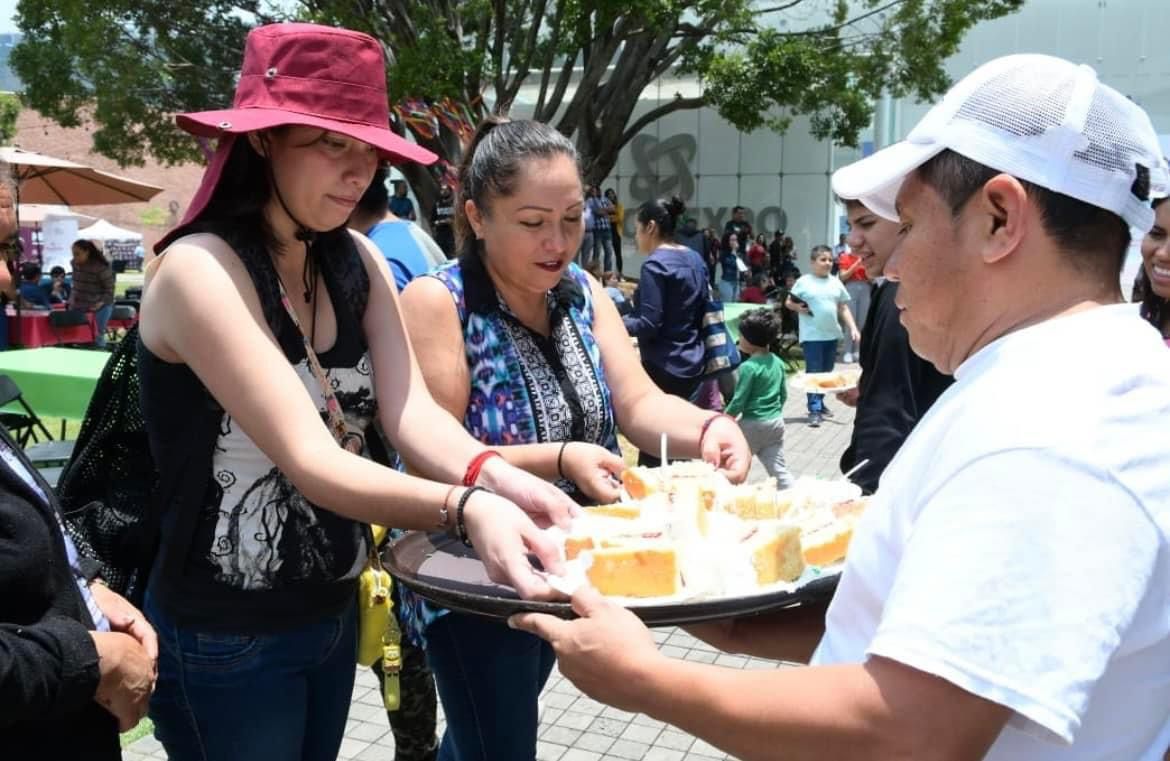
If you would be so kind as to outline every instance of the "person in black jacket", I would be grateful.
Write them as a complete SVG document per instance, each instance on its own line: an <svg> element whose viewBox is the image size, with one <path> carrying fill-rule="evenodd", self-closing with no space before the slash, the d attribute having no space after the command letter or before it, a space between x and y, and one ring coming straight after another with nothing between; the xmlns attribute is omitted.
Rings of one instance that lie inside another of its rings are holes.
<svg viewBox="0 0 1170 761"><path fill-rule="evenodd" d="M869 462L850 478L868 495L877 490L880 476L919 420L953 381L952 377L939 373L932 364L912 353L906 328L901 324L895 301L898 283L881 279L874 290L861 339L859 357L862 373L858 389L836 395L841 402L857 408L850 444L840 458L841 471L847 472L865 459ZM896 245L899 223L882 218L855 200L843 199L850 228L848 243L871 277L879 278Z"/></svg>
<svg viewBox="0 0 1170 761"><path fill-rule="evenodd" d="M157 638L143 615L123 598L94 579L97 565L79 555L64 531L56 497L9 435L0 427L0 707L0 747L5 758L86 759L120 759L118 731L131 729L145 714L156 675Z"/></svg>

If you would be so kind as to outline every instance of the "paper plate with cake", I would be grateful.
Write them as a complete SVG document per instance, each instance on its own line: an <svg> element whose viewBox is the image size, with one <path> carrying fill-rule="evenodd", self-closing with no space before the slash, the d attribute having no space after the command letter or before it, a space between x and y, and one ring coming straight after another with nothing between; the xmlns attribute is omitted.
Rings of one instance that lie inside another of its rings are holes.
<svg viewBox="0 0 1170 761"><path fill-rule="evenodd" d="M733 486L706 463L688 462L657 469L631 468L622 475L624 499L616 504L585 507L569 529L548 529L563 550L565 574L548 578L553 587L567 594L585 582L631 609L650 625L675 625L759 612L831 596L856 522L867 503L856 486L844 481L799 479L791 489L779 490L773 481ZM386 555L391 572L419 595L443 607L499 618L530 609L572 617L569 604L523 601L509 588L492 583L473 552L447 536L412 533L392 544Z"/></svg>
<svg viewBox="0 0 1170 761"><path fill-rule="evenodd" d="M845 369L845 370L817 373L800 373L793 376L790 382L792 389L809 393L839 393L852 390L857 388L861 373L860 369Z"/></svg>

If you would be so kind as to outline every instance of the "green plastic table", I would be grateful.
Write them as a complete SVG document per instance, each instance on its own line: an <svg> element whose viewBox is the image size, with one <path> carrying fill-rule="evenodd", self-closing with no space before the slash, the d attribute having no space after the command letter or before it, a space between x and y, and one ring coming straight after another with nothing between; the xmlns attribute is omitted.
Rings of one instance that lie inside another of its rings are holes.
<svg viewBox="0 0 1170 761"><path fill-rule="evenodd" d="M0 351L0 374L9 375L21 389L25 400L38 416L63 418L79 420L83 419L91 397L106 363L112 355L105 351L47 347L33 349Z"/></svg>
<svg viewBox="0 0 1170 761"><path fill-rule="evenodd" d="M738 341L739 337L739 321L743 314L751 310L765 305L751 303L735 302L725 302L723 305L725 323L732 336L733 340Z"/></svg>

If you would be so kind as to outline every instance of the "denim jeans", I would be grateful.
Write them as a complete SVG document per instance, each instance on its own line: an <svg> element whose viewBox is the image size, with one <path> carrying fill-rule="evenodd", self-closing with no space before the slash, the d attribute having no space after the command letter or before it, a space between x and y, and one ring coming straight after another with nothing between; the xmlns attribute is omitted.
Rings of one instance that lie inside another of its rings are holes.
<svg viewBox="0 0 1170 761"><path fill-rule="evenodd" d="M582 240L582 244L577 257L577 264L583 268L587 267L592 260L594 247L593 240L593 234L592 230L586 230Z"/></svg>
<svg viewBox="0 0 1170 761"><path fill-rule="evenodd" d="M601 260L603 263L603 272L607 273L613 270L613 260L614 256L612 232L608 229L594 229L593 238L592 261ZM602 258L602 251L604 251L604 258Z"/></svg>
<svg viewBox="0 0 1170 761"><path fill-rule="evenodd" d="M356 655L356 613L351 606L337 616L324 616L313 624L273 634L206 632L180 626L160 610L148 592L144 611L159 636L158 682L148 712L155 725L155 735L173 761L334 761L340 749L352 695Z"/></svg>
<svg viewBox="0 0 1170 761"><path fill-rule="evenodd" d="M556 659L550 645L532 635L508 628L505 623L450 611L427 628L427 658L435 677L448 726L440 746L438 761L535 761L538 725L538 699Z"/></svg>
<svg viewBox="0 0 1170 761"><path fill-rule="evenodd" d="M853 316L856 325L859 332L863 331L870 305L873 285L867 281L851 281L845 284L851 299L847 305ZM860 350L860 345L853 342L849 333L845 333L844 353L857 355ZM855 361L859 361L859 358L855 357Z"/></svg>
<svg viewBox="0 0 1170 761"><path fill-rule="evenodd" d="M837 340L829 340L827 341L806 341L801 343L806 365L805 369L807 373L827 372L832 371L835 363L837 346ZM824 411L824 394L807 393L807 400L808 410L810 414Z"/></svg>
<svg viewBox="0 0 1170 761"><path fill-rule="evenodd" d="M739 290L738 282L724 280L719 280L719 293L722 302L727 303L735 302L738 300Z"/></svg>
<svg viewBox="0 0 1170 761"><path fill-rule="evenodd" d="M95 327L95 345L99 348L103 348L107 345L106 329L113 310L113 304L107 304L94 311Z"/></svg>

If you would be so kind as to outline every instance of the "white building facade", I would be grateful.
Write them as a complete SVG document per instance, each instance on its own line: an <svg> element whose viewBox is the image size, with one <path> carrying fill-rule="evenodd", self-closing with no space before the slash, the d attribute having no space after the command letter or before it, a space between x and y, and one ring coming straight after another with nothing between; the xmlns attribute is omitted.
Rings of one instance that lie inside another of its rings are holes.
<svg viewBox="0 0 1170 761"><path fill-rule="evenodd" d="M814 244L833 243L844 229L841 209L833 200L828 181L833 170L888 142L903 138L929 105L902 100L876 104L874 125L863 133L861 149L841 148L813 138L806 119L795 119L784 136L765 129L742 134L711 109L676 112L652 124L626 146L604 187L613 187L631 213L645 199L675 194L682 198L700 227L714 227L720 232L735 205L743 205L756 231L771 235L777 228L792 236L802 258ZM991 58L1012 53L1046 53L1095 67L1102 80L1133 99L1149 112L1159 133L1170 136L1170 45L1166 45L1166 25L1170 18L1170 0L1029 0L1018 13L972 28L958 53L947 62L947 71L955 81ZM646 90L636 115L680 94L694 94L699 86L696 82L663 78ZM632 241L633 213L626 214L626 242ZM626 273L636 274L636 265L626 264Z"/></svg>

